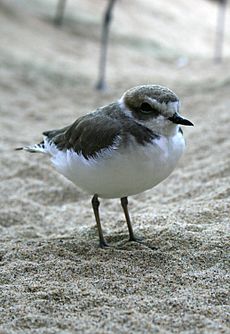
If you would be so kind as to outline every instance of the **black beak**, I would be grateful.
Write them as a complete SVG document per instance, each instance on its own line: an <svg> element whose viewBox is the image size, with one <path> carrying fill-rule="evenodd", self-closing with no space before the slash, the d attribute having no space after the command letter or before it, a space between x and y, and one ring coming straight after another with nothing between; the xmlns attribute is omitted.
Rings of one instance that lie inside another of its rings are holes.
<svg viewBox="0 0 230 334"><path fill-rule="evenodd" d="M188 120L182 117L177 113L173 113L175 114L172 117L168 118L168 119L174 123L188 126L194 126L194 124Z"/></svg>

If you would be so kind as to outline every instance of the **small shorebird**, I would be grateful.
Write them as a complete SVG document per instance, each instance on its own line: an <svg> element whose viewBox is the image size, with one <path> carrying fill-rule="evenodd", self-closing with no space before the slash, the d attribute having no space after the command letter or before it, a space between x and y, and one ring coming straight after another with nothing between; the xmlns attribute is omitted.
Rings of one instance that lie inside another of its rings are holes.
<svg viewBox="0 0 230 334"><path fill-rule="evenodd" d="M168 177L175 167L185 148L185 143L180 125L192 126L193 124L179 114L179 99L170 89L157 85L143 85L132 88L125 92L121 98L115 102L97 109L93 112L79 118L72 124L63 128L44 132L43 141L38 144L19 148L31 152L40 152L50 155L52 163L58 171L80 188L92 195L92 204L97 225L101 248L108 246L104 238L99 215L99 198L120 198L128 227L130 241L138 241L134 234L132 227L128 210L128 196L140 193L155 186Z"/></svg>

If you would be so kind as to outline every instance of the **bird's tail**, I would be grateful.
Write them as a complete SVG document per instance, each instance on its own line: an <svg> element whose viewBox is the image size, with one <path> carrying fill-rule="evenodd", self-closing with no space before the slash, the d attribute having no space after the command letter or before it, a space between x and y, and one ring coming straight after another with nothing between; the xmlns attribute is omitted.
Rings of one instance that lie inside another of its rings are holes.
<svg viewBox="0 0 230 334"><path fill-rule="evenodd" d="M15 150L23 150L27 151L31 153L48 153L45 147L44 141L40 142L42 143L36 144L35 144L28 146L15 148Z"/></svg>

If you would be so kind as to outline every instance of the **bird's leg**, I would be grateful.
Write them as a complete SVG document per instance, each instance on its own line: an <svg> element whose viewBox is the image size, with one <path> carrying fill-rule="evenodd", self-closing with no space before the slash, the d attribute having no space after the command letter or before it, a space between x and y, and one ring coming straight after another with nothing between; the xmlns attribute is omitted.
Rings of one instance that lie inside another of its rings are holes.
<svg viewBox="0 0 230 334"><path fill-rule="evenodd" d="M128 201L127 197L123 197L122 199L121 197L121 203L125 216L129 232L129 241L133 241L140 242L140 240L137 240L139 239L135 237L131 223L131 222L128 210Z"/></svg>
<svg viewBox="0 0 230 334"><path fill-rule="evenodd" d="M98 230L99 238L99 245L101 248L105 248L109 246L108 245L105 240L104 238L102 229L100 220L99 211L99 207L100 203L98 199L98 196L95 194L92 199L92 205L94 213L97 226Z"/></svg>

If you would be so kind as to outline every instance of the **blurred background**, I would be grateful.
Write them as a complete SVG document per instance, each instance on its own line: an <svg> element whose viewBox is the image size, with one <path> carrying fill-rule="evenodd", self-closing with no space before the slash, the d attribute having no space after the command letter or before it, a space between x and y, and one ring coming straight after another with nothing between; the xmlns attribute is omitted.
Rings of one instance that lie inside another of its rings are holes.
<svg viewBox="0 0 230 334"><path fill-rule="evenodd" d="M43 120L51 114L53 127L62 124L54 119L60 115L70 120L79 115L92 110L97 106L120 96L124 90L136 85L150 83L157 83L171 87L179 96L188 95L195 91L206 90L229 82L230 32L230 14L228 2L203 0L190 1L182 0L170 1L132 0L32 0L0 0L0 7L0 60L1 108L4 113L4 105L14 113L13 109L27 119L28 113ZM106 44L106 32L103 36L103 23L110 5L111 11L108 22L108 49L104 56L101 47L104 35ZM102 94L96 91L95 87L101 88Z"/></svg>
<svg viewBox="0 0 230 334"><path fill-rule="evenodd" d="M90 92L97 85L99 78L99 68L103 21L106 10L112 2L111 15L109 25L109 46L107 55L106 78L105 85L111 90L119 88L126 89L131 86L143 83L160 83L177 87L197 80L208 79L212 71L220 71L214 64L219 63L228 63L230 54L230 18L227 1L196 0L192 1L180 0L173 1L167 0L162 1L140 0L129 1L125 0L29 0L0 0L1 51L1 68L23 76L28 83L44 85L62 90L65 86L74 87L76 93L83 87ZM223 31L226 32L223 40Z"/></svg>

